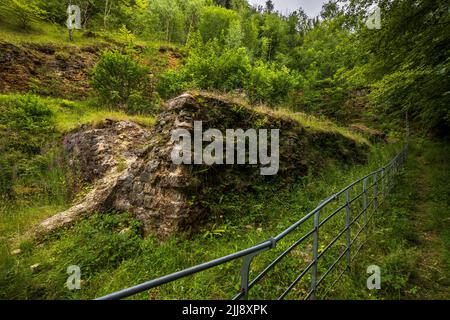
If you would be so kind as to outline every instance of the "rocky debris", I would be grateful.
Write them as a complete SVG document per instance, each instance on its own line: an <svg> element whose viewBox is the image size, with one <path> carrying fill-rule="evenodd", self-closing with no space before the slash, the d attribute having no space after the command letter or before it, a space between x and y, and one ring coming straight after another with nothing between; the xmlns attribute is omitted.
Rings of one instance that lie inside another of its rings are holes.
<svg viewBox="0 0 450 320"><path fill-rule="evenodd" d="M129 227L127 228L123 228L125 229L120 230L119 234L125 234L131 231L131 228Z"/></svg>
<svg viewBox="0 0 450 320"><path fill-rule="evenodd" d="M19 255L23 252L22 251L21 249L16 249L12 251L11 250L11 255Z"/></svg>
<svg viewBox="0 0 450 320"><path fill-rule="evenodd" d="M150 137L150 132L134 123L126 121L116 122L107 120L95 128L86 126L74 132L67 134L64 140L64 147L69 157L69 163L79 174L85 182L92 182L104 177L106 173L119 166L125 169L141 155Z"/></svg>
<svg viewBox="0 0 450 320"><path fill-rule="evenodd" d="M15 92L27 92L31 91L43 95L66 98L84 98L89 88L88 77L88 71L96 62L104 46L89 47L61 46L57 46L53 44L45 44L29 43L18 45L4 42L0 42L0 93Z"/></svg>
<svg viewBox="0 0 450 320"><path fill-rule="evenodd" d="M82 201L65 211L57 214L44 221L39 225L38 232L46 233L70 224L84 214L108 210L107 201L119 183L128 176L132 164L137 161L144 149L150 137L149 131L132 122L124 121L116 122L108 120L95 128L83 127L77 131L68 134L64 140L64 146L69 157L69 163L72 170L86 182L94 183L91 191L84 197Z"/></svg>
<svg viewBox="0 0 450 320"><path fill-rule="evenodd" d="M378 130L370 128L362 124L354 124L350 126L350 129L355 132L362 134L368 137L372 142L385 141L386 139L386 134Z"/></svg>
<svg viewBox="0 0 450 320"><path fill-rule="evenodd" d="M32 273L37 273L41 271L42 269L42 265L38 263L32 265L31 264L30 269Z"/></svg>
<svg viewBox="0 0 450 320"><path fill-rule="evenodd" d="M133 213L137 219L142 221L145 234L152 233L162 237L184 230L196 231L213 209L207 204L216 201L214 197L221 194L253 192L255 186L280 182L288 184L307 173L310 167L317 168L328 159L338 159L344 162L363 162L366 158L367 145L361 145L335 132L310 131L294 120L256 111L249 107L210 94L193 93L182 95L168 102L158 117L156 124L150 131L133 123L107 121L97 128L83 127L67 136L65 140L66 147L73 169L79 168L81 177L86 181L93 184L92 190L78 203L71 208L44 221L38 227L38 232L46 233L70 224L83 215L111 210L127 211ZM170 138L173 129L182 128L192 133L194 121L203 121L204 130L215 128L223 132L227 129L280 129L280 165L278 176L261 176L259 165L175 165L170 158L174 145Z"/></svg>

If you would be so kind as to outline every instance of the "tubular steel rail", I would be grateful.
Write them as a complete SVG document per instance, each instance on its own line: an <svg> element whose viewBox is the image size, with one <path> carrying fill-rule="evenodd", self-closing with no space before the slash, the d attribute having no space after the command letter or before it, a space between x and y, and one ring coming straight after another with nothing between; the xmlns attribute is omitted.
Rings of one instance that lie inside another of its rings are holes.
<svg viewBox="0 0 450 320"><path fill-rule="evenodd" d="M307 240L312 238L312 253L311 260L295 279L277 299L284 299L306 274L310 273L311 283L304 299L315 299L319 287L330 273L336 269L339 263L345 259L345 266L331 284L326 288L323 297L332 289L350 267L352 261L362 247L365 241L356 246L357 241L361 238L362 231L367 231L369 223L391 190L394 184L394 179L402 167L406 160L408 152L408 144L406 143L402 151L385 166L352 183L345 188L321 202L316 208L276 236L259 244L217 259L188 268L102 297L97 300L111 300L125 298L223 264L242 258L240 292L234 296L232 300L247 299L249 290L257 283L289 253ZM312 225L313 227L294 242L260 272L257 276L250 280L249 273L251 263L254 257L267 250L275 248L278 242L302 226ZM319 231L334 217L341 212L345 212L344 227L328 244L319 247L320 242ZM341 238L345 249L340 252L329 268L324 271L318 268L319 262L325 255ZM333 207L330 213L321 220L321 213L330 207ZM356 206L358 210L357 215L351 215ZM338 203L341 198L344 203Z"/></svg>

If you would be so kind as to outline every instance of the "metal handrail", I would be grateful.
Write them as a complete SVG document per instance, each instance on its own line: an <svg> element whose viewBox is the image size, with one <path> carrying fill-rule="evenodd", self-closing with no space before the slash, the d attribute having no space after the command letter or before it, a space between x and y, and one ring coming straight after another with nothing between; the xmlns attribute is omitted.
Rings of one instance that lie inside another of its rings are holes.
<svg viewBox="0 0 450 320"><path fill-rule="evenodd" d="M353 182L343 189L327 198L323 201L313 210L276 236L259 244L237 252L149 281L102 297L96 300L112 300L125 298L171 282L238 259L243 258L243 264L241 270L241 288L239 293L234 296L232 300L248 298L248 291L290 252L313 235L313 246L312 259L306 267L299 274L278 299L283 299L302 278L311 270L311 288L304 299L315 299L318 287L345 256L348 265L327 289L326 294L336 284L350 266L352 260L351 255L352 245L366 228L380 205L380 199L383 203L387 193L392 189L394 176L406 160L408 152L408 144L406 143L402 151L398 154L386 165ZM256 276L253 280L249 281L249 271L252 259L263 251L275 248L277 243L301 226L314 217L314 228L303 235L279 255ZM319 254L319 229L338 213L345 209L346 213L345 227ZM346 248L327 270L318 279L318 262L333 245L345 235L346 241ZM320 212L344 193L346 202L320 222ZM351 220L351 204L362 197L363 201L363 209L355 218ZM351 228L364 214L364 225L358 231L355 237L351 240L350 233ZM364 190L351 199L350 191L361 182ZM373 188L372 200L367 201L369 188ZM367 211L372 207L372 214L367 218ZM373 177L373 184L367 186L367 182ZM356 251L354 258L364 243ZM377 178L381 174L380 182ZM381 185L381 192L377 189Z"/></svg>

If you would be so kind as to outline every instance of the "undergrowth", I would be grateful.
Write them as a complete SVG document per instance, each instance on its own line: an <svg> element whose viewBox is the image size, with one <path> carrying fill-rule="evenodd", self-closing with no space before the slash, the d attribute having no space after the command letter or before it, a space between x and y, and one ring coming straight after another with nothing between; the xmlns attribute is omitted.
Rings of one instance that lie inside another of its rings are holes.
<svg viewBox="0 0 450 320"><path fill-rule="evenodd" d="M23 252L15 256L9 253L15 249L11 242L3 248L1 274L2 292L3 298L54 299L90 299L215 258L219 257L261 242L277 234L311 210L328 194L339 190L348 183L385 163L394 153L396 148L382 145L374 148L368 164L346 168L334 163L317 175L311 174L301 179L291 189L281 190L262 200L257 193L244 195L239 200L224 197L221 205L236 205L236 214L222 217L208 224L196 236L175 235L163 243L151 236L145 239L141 237L137 222L126 213L120 214L114 213L95 215L69 229L60 231L38 244L25 242L18 245ZM220 299L229 298L238 291L240 263L236 261L179 281L166 285L136 296L141 299L169 299L182 298L203 299L207 298ZM261 285L253 287L251 298L273 298L298 274L299 260L305 262L309 259L310 251L307 246L294 251ZM81 266L82 280L82 290L70 291L65 288L66 270L71 265ZM278 253L289 245L293 238L288 238L275 249L255 259L251 274L262 269ZM38 271L31 271L30 266L40 264ZM304 293L294 291L292 298ZM246 203L239 209L239 203Z"/></svg>

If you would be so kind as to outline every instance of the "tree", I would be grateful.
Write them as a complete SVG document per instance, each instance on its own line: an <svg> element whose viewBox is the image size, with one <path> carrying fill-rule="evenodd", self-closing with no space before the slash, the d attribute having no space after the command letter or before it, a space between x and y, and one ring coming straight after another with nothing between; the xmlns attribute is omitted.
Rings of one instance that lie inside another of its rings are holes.
<svg viewBox="0 0 450 320"><path fill-rule="evenodd" d="M280 18L278 14L273 13L271 14L264 14L262 24L260 28L261 50L261 57L269 61L275 59L277 54L287 52L287 47L288 25L286 20Z"/></svg>
<svg viewBox="0 0 450 320"><path fill-rule="evenodd" d="M268 0L267 2L266 0L265 7L265 11L268 13L272 13L274 10L274 5L272 0Z"/></svg>
<svg viewBox="0 0 450 320"><path fill-rule="evenodd" d="M330 20L336 18L341 12L339 8L338 4L336 0L330 0L330 1L324 4L320 13L320 16L325 20Z"/></svg>
<svg viewBox="0 0 450 320"><path fill-rule="evenodd" d="M202 37L203 41L207 42L215 38L223 40L228 33L230 26L237 21L239 21L239 16L235 11L226 9L221 7L211 6L207 6L202 8L200 17L199 30Z"/></svg>
<svg viewBox="0 0 450 320"><path fill-rule="evenodd" d="M177 0L160 0L156 1L150 1L147 12L141 17L141 23L145 25L145 32L155 39L171 42L183 42L185 38L185 24L186 18Z"/></svg>
<svg viewBox="0 0 450 320"><path fill-rule="evenodd" d="M178 4L183 13L185 22L184 27L184 36L183 43L186 42L191 32L198 29L198 27L200 20L200 14L202 9L206 4L206 0L179 0Z"/></svg>
<svg viewBox="0 0 450 320"><path fill-rule="evenodd" d="M231 9L232 8L232 4L231 2L233 1L229 0L214 0L214 2L218 5L228 9Z"/></svg>
<svg viewBox="0 0 450 320"><path fill-rule="evenodd" d="M111 11L112 6L113 4L113 0L105 0L103 15L104 29L107 30L108 28L107 24Z"/></svg>
<svg viewBox="0 0 450 320"><path fill-rule="evenodd" d="M375 88L371 96L372 100L378 107L381 114L385 114L394 119L403 120L407 110L420 127L424 127L437 134L448 134L450 126L450 35L448 31L450 24L450 2L441 0L425 0L418 2L411 0L402 0L391 2L386 0L379 3L382 13L382 30L369 30L362 25L359 33L361 40L366 46L366 50L372 54L368 70Z"/></svg>
<svg viewBox="0 0 450 320"><path fill-rule="evenodd" d="M312 24L311 20L302 8L300 8L296 11L295 11L290 15L295 18L296 28L295 26L296 31L302 34L304 34L311 28Z"/></svg>
<svg viewBox="0 0 450 320"><path fill-rule="evenodd" d="M24 29L31 29L32 23L45 17L46 11L40 8L37 0L0 0L0 17L9 21Z"/></svg>

